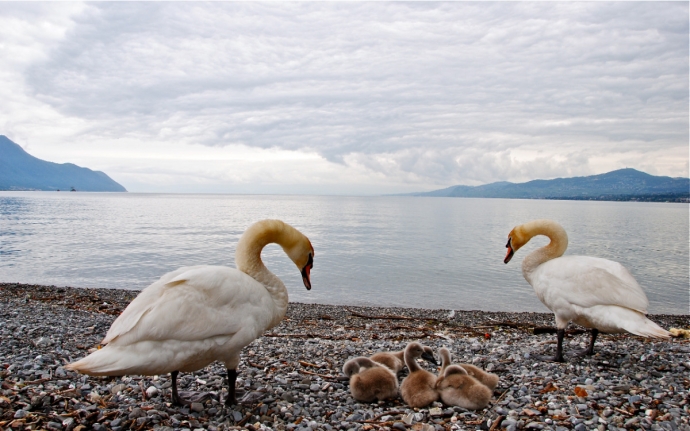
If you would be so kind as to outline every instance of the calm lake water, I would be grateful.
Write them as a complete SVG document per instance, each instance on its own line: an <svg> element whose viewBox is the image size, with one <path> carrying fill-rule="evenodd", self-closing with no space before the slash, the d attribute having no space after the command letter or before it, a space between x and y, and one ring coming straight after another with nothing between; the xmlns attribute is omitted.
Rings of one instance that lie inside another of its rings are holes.
<svg viewBox="0 0 690 431"><path fill-rule="evenodd" d="M64 286L142 289L170 270L187 265L209 264L234 266L234 249L239 237L252 222L266 218L279 218L295 226L310 238L315 248L315 264L312 274L313 291L305 291L298 270L277 245L269 245L262 254L265 262L288 286L291 302L503 311L546 311L521 274L521 260L527 253L549 242L545 237L536 238L520 250L509 265L503 264L507 234L516 225L537 218L551 218L564 225L570 239L567 253L596 256L621 262L631 271L648 295L651 313L687 314L689 309L689 214L688 204L402 197L360 197L124 194L33 192L0 192L0 281Z"/></svg>

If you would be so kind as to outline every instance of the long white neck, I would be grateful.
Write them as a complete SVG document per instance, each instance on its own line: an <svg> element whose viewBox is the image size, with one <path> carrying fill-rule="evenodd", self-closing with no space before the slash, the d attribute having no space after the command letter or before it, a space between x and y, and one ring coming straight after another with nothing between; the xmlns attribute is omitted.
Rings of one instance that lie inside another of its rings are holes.
<svg viewBox="0 0 690 431"><path fill-rule="evenodd" d="M520 227L520 231L526 238L526 242L534 236L542 235L547 236L550 240L549 244L534 251L525 257L522 264L522 269L524 277L531 283L531 273L540 265L552 259L562 256L566 250L568 245L568 237L563 227L557 223L550 220L536 220L525 224Z"/></svg>
<svg viewBox="0 0 690 431"><path fill-rule="evenodd" d="M274 324L282 320L287 308L288 300L288 292L282 281L265 266L261 258L261 252L268 243L277 243L284 248L293 243L298 233L295 229L279 220L264 220L254 224L247 229L238 242L236 250L235 259L237 269L247 274L263 285L268 291L273 299L278 311Z"/></svg>

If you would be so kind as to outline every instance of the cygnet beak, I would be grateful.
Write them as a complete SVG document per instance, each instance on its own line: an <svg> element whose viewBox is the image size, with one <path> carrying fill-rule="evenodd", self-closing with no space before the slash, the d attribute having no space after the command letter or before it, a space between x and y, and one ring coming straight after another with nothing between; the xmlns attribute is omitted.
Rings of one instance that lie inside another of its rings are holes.
<svg viewBox="0 0 690 431"><path fill-rule="evenodd" d="M434 365L438 365L438 364L433 355L427 352L423 352L421 356L422 358L423 359L434 364Z"/></svg>

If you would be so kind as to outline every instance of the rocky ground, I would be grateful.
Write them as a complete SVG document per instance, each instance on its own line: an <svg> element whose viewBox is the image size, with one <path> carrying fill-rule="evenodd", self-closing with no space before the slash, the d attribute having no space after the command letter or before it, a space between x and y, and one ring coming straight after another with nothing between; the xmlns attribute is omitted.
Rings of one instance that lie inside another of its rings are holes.
<svg viewBox="0 0 690 431"><path fill-rule="evenodd" d="M181 408L170 404L170 375L148 377L94 378L67 371L62 366L84 356L99 343L114 319L135 295L131 290L77 289L0 283L0 429L101 430L185 429L362 430L417 430L502 429L607 430L628 429L689 431L690 340L651 341L629 335L600 335L595 356L583 359L572 357L564 364L542 361L535 356L554 353L553 318L550 314L379 308L291 304L284 322L244 349L238 382L243 403L226 409L223 402L226 394L224 366L216 363L193 374L182 374L179 380L183 394L195 401L191 406ZM472 411L435 404L418 410L408 408L401 400L361 405L350 396L347 379L339 371L348 358L384 350L400 350L413 339L437 349L446 345L457 362L470 362L501 376L493 401L486 410ZM589 336L577 328L570 328L564 344L566 355L586 346ZM656 315L651 318L664 327L690 328L690 316Z"/></svg>

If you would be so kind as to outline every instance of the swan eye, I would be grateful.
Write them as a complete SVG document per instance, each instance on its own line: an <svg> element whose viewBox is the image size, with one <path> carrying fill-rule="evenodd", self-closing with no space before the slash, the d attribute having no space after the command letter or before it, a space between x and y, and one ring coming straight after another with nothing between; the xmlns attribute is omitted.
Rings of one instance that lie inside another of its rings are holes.
<svg viewBox="0 0 690 431"><path fill-rule="evenodd" d="M506 245L506 248L511 247L511 243L512 239L513 238L509 237Z"/></svg>

